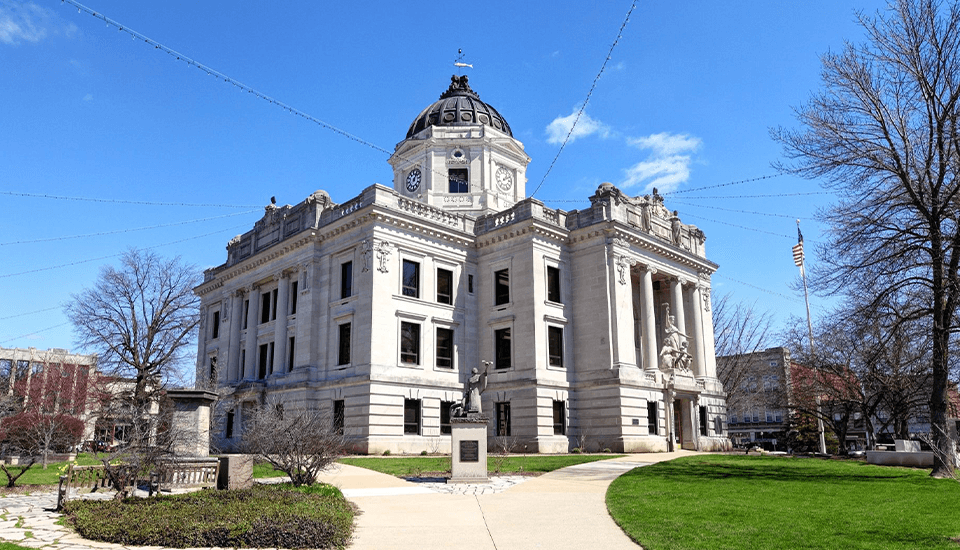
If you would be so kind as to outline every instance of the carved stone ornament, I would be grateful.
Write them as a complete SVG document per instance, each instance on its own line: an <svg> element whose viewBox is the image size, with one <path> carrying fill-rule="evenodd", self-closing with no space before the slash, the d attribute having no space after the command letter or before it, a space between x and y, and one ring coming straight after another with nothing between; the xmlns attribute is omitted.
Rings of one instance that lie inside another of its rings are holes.
<svg viewBox="0 0 960 550"><path fill-rule="evenodd" d="M376 257L378 264L377 270L383 273L387 273L389 270L389 265L388 261L392 253L392 245L386 241L380 241L375 245Z"/></svg>
<svg viewBox="0 0 960 550"><path fill-rule="evenodd" d="M705 287L701 289L701 296L703 300L703 306L704 310L708 312L711 311L711 304L710 293L711 289L709 287Z"/></svg>
<svg viewBox="0 0 960 550"><path fill-rule="evenodd" d="M261 231L267 228L271 228L279 223L283 216L281 209L277 207L275 203L270 203L265 208L265 213L263 217L255 223L255 229Z"/></svg>
<svg viewBox="0 0 960 550"><path fill-rule="evenodd" d="M711 278L710 274L706 272L698 272L698 278L706 282L710 282Z"/></svg>
<svg viewBox="0 0 960 550"><path fill-rule="evenodd" d="M361 272L366 272L370 270L371 255L373 254L372 239L366 239L361 242L360 248L361 266Z"/></svg>
<svg viewBox="0 0 960 550"><path fill-rule="evenodd" d="M618 282L623 285L627 284L630 270L630 267L638 262L624 255L619 255L615 263L618 274Z"/></svg>
<svg viewBox="0 0 960 550"><path fill-rule="evenodd" d="M229 247L235 246L240 244L241 240L241 235L236 235L236 236L229 240L228 244L226 245Z"/></svg>

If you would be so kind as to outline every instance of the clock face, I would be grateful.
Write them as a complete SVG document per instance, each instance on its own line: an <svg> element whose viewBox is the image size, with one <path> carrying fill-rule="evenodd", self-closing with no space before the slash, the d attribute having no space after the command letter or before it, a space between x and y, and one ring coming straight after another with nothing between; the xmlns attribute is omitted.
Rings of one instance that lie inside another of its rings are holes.
<svg viewBox="0 0 960 550"><path fill-rule="evenodd" d="M497 169L495 176L497 184L500 190L505 191L505 192L510 190L513 184L513 175L509 170L502 166Z"/></svg>
<svg viewBox="0 0 960 550"><path fill-rule="evenodd" d="M421 171L415 168L415 169L409 172L406 179L406 189L411 192L417 190L420 184L421 180Z"/></svg>

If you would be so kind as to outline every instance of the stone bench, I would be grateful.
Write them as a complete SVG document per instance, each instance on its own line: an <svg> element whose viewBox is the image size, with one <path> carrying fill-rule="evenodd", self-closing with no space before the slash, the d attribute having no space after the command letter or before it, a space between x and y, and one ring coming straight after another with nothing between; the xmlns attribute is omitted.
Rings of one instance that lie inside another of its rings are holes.
<svg viewBox="0 0 960 550"><path fill-rule="evenodd" d="M187 459L163 463L148 475L149 496L164 490L194 488L216 488L219 471L219 460L215 458L204 458L202 459ZM90 487L90 492L111 488L109 478L103 465L70 465L65 475L60 476L57 508L61 509L66 502L82 489ZM140 478L131 468L122 466L112 466L117 469L124 484L130 486L137 486Z"/></svg>

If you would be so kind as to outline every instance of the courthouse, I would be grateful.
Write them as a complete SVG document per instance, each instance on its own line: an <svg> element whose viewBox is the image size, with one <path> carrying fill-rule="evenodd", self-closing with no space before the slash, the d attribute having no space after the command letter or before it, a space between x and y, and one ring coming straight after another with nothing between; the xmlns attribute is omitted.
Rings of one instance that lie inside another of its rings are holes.
<svg viewBox="0 0 960 550"><path fill-rule="evenodd" d="M526 167L530 160L504 117L470 88L466 77L455 76L440 98L417 115L390 158L393 186L371 185L348 199L317 191L295 205L270 204L250 230L228 241L226 262L205 272L204 282L195 289L202 301L197 383L212 382L223 396L217 430L227 447L238 441L244 416L259 405L326 409L358 453L450 451L450 407L461 400L464 382L474 368L488 373L481 409L490 418L489 437L509 440L517 451L557 453L576 448L622 452L664 451L676 448L714 450L727 448L725 395L717 376L710 302L711 275L718 267L706 258L704 233L666 208L660 195L631 197L606 182L595 191L587 208L565 212L526 196Z"/></svg>

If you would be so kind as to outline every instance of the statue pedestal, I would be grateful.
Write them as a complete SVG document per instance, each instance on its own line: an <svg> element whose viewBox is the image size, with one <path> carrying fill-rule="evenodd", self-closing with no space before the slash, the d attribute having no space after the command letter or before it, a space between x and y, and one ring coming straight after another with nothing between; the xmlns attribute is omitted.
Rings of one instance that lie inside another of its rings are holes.
<svg viewBox="0 0 960 550"><path fill-rule="evenodd" d="M451 469L452 475L447 483L484 483L489 481L487 467L487 433L489 418L479 414L471 414L466 417L457 417L451 418L451 440L452 446Z"/></svg>

